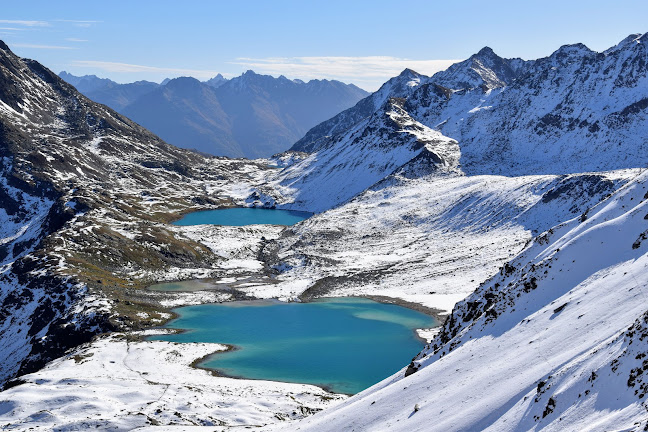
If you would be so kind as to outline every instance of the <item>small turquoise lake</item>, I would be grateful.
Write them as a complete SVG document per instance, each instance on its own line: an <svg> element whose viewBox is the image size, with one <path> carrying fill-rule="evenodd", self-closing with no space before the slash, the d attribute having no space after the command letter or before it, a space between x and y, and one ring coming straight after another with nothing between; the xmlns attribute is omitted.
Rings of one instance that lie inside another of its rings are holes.
<svg viewBox="0 0 648 432"><path fill-rule="evenodd" d="M413 331L417 328L429 328L437 325L434 319L423 313L392 304L384 304L361 298L334 298L317 300L309 303L288 303L276 301L244 301L183 307L174 310L180 317L167 324L168 328L184 329L183 333L151 337L151 339L179 342L201 342L230 344L236 346L235 350L215 354L203 361L199 366L217 370L229 376L320 385L338 393L354 394L363 390L401 369L423 348L424 344Z"/></svg>
<svg viewBox="0 0 648 432"><path fill-rule="evenodd" d="M184 226L205 224L235 226L241 226L257 224L286 225L285 226L293 225L312 216L312 213L292 210L253 208L229 208L223 209L200 211L187 214L172 224Z"/></svg>

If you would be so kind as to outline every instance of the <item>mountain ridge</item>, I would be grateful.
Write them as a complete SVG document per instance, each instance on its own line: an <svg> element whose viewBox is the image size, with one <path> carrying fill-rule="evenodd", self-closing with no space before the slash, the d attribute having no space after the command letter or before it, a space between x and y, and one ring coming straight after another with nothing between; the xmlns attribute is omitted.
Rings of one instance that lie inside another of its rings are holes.
<svg viewBox="0 0 648 432"><path fill-rule="evenodd" d="M615 46L601 53L593 52L582 44L565 45L547 57L535 60L502 59L489 49L484 49L463 62L457 63L431 77L421 77L419 83L410 94L384 88L389 97L406 97L405 109L414 120L461 143L462 169L477 173L495 173L507 175L558 173L607 170L640 166L646 162L645 153L648 143L641 133L625 134L629 125L642 131L648 128L648 120L643 101L647 99L646 36L631 35ZM378 97L378 91L353 107L312 129L290 150L310 152L327 147L335 134L340 134L362 119L371 115L369 99ZM580 160L578 165L570 165L570 160ZM631 141L621 146L616 143Z"/></svg>
<svg viewBox="0 0 648 432"><path fill-rule="evenodd" d="M316 80L304 81L258 74L250 70L235 78L226 79L220 74L205 82L189 77L176 78L160 84L143 81L127 84L119 84L92 76L75 77L65 72L61 73L71 81L76 82L82 92L92 99L107 105L153 131L169 142L184 148L194 149L204 153L234 157L267 157L285 150L307 130L312 126L346 108L368 93L354 85L332 80ZM193 89L177 87L177 81L193 84ZM176 85L168 89L169 84Z"/></svg>

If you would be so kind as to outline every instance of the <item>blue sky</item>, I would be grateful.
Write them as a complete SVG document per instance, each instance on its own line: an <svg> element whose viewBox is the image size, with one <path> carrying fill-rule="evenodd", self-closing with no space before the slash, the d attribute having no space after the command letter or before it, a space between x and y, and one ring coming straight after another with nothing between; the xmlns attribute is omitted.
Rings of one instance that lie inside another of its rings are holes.
<svg viewBox="0 0 648 432"><path fill-rule="evenodd" d="M615 44L629 34L648 32L648 1L569 1L460 1L314 1L279 0L255 1L142 0L120 1L53 1L31 0L7 2L0 13L0 36L18 55L35 59L56 72L66 70L78 75L93 74L123 82L145 79L157 82L167 77L189 75L205 80L219 72L230 78L247 70L302 79L325 78L350 82L374 91L380 84L406 67L428 74L447 67L453 61L466 58L487 44L502 56L530 59L546 56L563 44L581 42L599 52Z"/></svg>

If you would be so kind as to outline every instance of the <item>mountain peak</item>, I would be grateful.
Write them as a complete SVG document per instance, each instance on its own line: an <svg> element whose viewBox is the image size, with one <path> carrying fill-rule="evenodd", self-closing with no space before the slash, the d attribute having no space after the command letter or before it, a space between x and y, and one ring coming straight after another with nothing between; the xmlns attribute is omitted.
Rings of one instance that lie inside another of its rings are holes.
<svg viewBox="0 0 648 432"><path fill-rule="evenodd" d="M481 58L486 57L499 57L490 47L486 46L485 46L474 55L472 56L475 57Z"/></svg>
<svg viewBox="0 0 648 432"><path fill-rule="evenodd" d="M202 84L200 81L195 78L191 77L179 77L170 80L164 87L173 90L187 91L188 90L195 90L200 88Z"/></svg>
<svg viewBox="0 0 648 432"><path fill-rule="evenodd" d="M217 75L212 78L205 81L205 83L213 87L218 87L222 85L228 81L228 79L224 77L221 73L218 73Z"/></svg>
<svg viewBox="0 0 648 432"><path fill-rule="evenodd" d="M564 66L572 63L579 62L586 56L595 52L591 50L588 47L581 43L574 44L562 45L559 49L552 53L549 59L554 62L558 65Z"/></svg>
<svg viewBox="0 0 648 432"><path fill-rule="evenodd" d="M575 44L568 44L562 46L552 54L552 57L556 56L560 56L569 55L569 56L586 54L593 52L588 47L581 43L577 43Z"/></svg>
<svg viewBox="0 0 648 432"><path fill-rule="evenodd" d="M435 83L444 87L454 89L471 89L480 87L485 90L504 87L515 80L518 72L519 66L523 61L519 59L505 59L499 56L489 47L485 46L466 60L452 65L446 70L437 73L431 78Z"/></svg>
<svg viewBox="0 0 648 432"><path fill-rule="evenodd" d="M422 75L417 72L409 68L405 68L399 75L399 77L405 77L409 78L414 77L419 77Z"/></svg>
<svg viewBox="0 0 648 432"><path fill-rule="evenodd" d="M644 34L636 33L635 34L631 34L622 40L616 45L604 51L605 55L609 55L620 50L634 46L643 42L646 42L648 39L647 37L648 33Z"/></svg>

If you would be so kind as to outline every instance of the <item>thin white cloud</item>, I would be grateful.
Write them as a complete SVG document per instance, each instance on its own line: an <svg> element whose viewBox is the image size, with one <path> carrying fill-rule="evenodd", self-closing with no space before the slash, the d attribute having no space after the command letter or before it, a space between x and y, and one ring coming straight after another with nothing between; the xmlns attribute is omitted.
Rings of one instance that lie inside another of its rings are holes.
<svg viewBox="0 0 648 432"><path fill-rule="evenodd" d="M426 75L431 75L448 67L460 60L415 60L386 56L346 57L332 57L285 57L256 59L252 58L238 58L232 63L252 69L259 73L265 73L273 75L284 75L306 79L326 78L362 84L372 90L391 77L398 75L404 68L409 68Z"/></svg>
<svg viewBox="0 0 648 432"><path fill-rule="evenodd" d="M22 28L6 27L0 27L0 30L11 31L23 31L26 29Z"/></svg>
<svg viewBox="0 0 648 432"><path fill-rule="evenodd" d="M87 28L97 23L101 23L103 21L93 20L74 20L62 19L58 19L54 21L61 22L70 23L77 27Z"/></svg>
<svg viewBox="0 0 648 432"><path fill-rule="evenodd" d="M51 25L47 22L45 21L29 20L0 20L0 23L4 24L23 25L21 26L32 27L47 27Z"/></svg>
<svg viewBox="0 0 648 432"><path fill-rule="evenodd" d="M15 43L17 44L12 44L13 47L17 47L28 48L36 49L57 50L69 50L78 49L74 47L63 46L45 45L35 44Z"/></svg>
<svg viewBox="0 0 648 432"><path fill-rule="evenodd" d="M159 67L124 63L101 61L78 60L72 62L72 66L91 68L114 73L160 73L178 75L192 76L198 78L210 78L216 75L219 72L213 71L165 67Z"/></svg>
<svg viewBox="0 0 648 432"><path fill-rule="evenodd" d="M89 41L85 39L73 38L67 38L64 40L72 42L87 42Z"/></svg>
<svg viewBox="0 0 648 432"><path fill-rule="evenodd" d="M58 19L54 21L62 22L79 23L88 23L90 24L103 22L104 21L96 20L76 20L62 19Z"/></svg>

